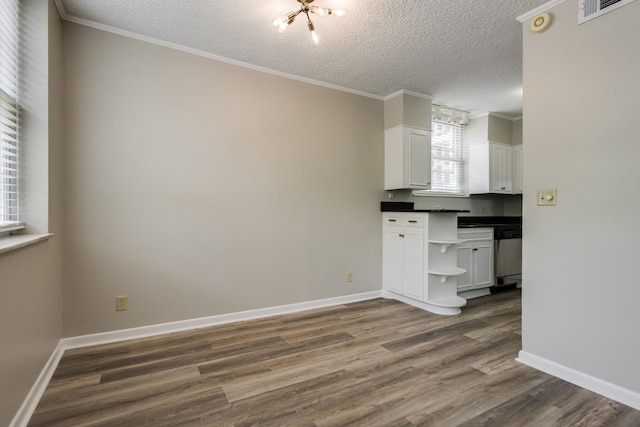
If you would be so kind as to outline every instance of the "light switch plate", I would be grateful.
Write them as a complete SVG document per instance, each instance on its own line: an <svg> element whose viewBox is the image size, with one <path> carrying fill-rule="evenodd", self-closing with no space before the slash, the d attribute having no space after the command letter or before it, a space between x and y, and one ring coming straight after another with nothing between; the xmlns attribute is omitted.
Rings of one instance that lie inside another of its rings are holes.
<svg viewBox="0 0 640 427"><path fill-rule="evenodd" d="M556 206L557 200L557 189L538 189L537 192L537 206Z"/></svg>

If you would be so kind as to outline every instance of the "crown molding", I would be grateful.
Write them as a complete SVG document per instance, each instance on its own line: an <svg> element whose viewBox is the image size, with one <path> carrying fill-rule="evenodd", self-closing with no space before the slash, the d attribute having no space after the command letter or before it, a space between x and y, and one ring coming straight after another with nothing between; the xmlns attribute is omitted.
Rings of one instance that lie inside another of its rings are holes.
<svg viewBox="0 0 640 427"><path fill-rule="evenodd" d="M142 35L93 21L75 17L67 14L60 0L54 0L55 5L62 20L129 38L148 43L191 54L224 63L288 79L302 82L322 87L378 100L383 101L384 97L312 79L302 77L232 59L196 49L190 48L177 44Z"/></svg>
<svg viewBox="0 0 640 427"><path fill-rule="evenodd" d="M512 121L516 120L515 118L497 113L489 112L488 115L491 116L507 120Z"/></svg>
<svg viewBox="0 0 640 427"><path fill-rule="evenodd" d="M382 98L383 101L386 101L397 96L402 95L409 95L420 98L426 99L432 101L433 99L431 96L422 94L419 93L406 90L402 89L404 90L399 90L393 93Z"/></svg>
<svg viewBox="0 0 640 427"><path fill-rule="evenodd" d="M512 117L508 116L497 113L490 112L486 112L484 113L476 114L468 116L470 120L472 120L490 116L512 121L522 120L524 116Z"/></svg>
<svg viewBox="0 0 640 427"><path fill-rule="evenodd" d="M528 12L517 17L516 20L520 22L520 23L524 23L530 19L534 17L540 13L544 12L556 6L565 2L567 0L552 0Z"/></svg>

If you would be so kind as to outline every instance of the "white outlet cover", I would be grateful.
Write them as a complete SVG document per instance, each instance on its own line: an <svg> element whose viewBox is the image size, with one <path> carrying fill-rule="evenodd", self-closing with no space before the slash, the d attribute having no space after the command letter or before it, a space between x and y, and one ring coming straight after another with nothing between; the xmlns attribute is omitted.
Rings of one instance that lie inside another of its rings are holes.
<svg viewBox="0 0 640 427"><path fill-rule="evenodd" d="M537 192L537 206L556 206L557 202L557 189L538 189Z"/></svg>

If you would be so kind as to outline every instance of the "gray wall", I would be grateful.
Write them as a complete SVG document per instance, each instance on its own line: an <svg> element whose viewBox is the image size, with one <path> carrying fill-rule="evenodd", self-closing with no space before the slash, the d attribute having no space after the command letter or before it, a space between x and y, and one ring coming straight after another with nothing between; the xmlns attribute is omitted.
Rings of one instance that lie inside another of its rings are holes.
<svg viewBox="0 0 640 427"><path fill-rule="evenodd" d="M640 2L635 2L579 26L577 22L578 0L569 0L551 9L553 23L546 32L535 34L529 31L529 22L524 23L524 184L523 216L524 220L523 263L523 345L524 351L640 394L640 370L637 365L640 346L637 329L640 324L637 242L640 238L637 219L640 206L640 145L638 141L637 108L640 91L638 80L640 73ZM557 207L536 207L535 196L537 188L558 188Z"/></svg>
<svg viewBox="0 0 640 427"><path fill-rule="evenodd" d="M62 118L62 102L61 23L53 3L36 0L26 0L23 15L29 27L29 36L24 47L28 50L30 83L25 90L24 114L32 128L25 133L24 148L31 157L22 165L30 195L25 211L27 223L34 232L53 232L55 237L47 241L0 256L0 284L3 292L0 301L0 340L2 347L0 354L0 425L8 425L25 398L62 335Z"/></svg>
<svg viewBox="0 0 640 427"><path fill-rule="evenodd" d="M71 23L64 23L65 85L65 245L64 336L79 335L379 290L381 286L381 243L379 202L383 196L383 102L242 68ZM129 295L129 311L115 312L115 296ZM346 272L353 272L353 283L346 284Z"/></svg>

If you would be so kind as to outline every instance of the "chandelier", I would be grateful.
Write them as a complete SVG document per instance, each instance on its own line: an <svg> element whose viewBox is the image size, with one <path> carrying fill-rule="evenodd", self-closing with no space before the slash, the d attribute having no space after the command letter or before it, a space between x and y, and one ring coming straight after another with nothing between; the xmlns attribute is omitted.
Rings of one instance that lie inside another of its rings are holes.
<svg viewBox="0 0 640 427"><path fill-rule="evenodd" d="M273 20L273 25L277 30L280 33L284 32L294 21L296 17L302 13L302 14L306 15L307 21L307 26L310 32L312 40L315 46L319 44L319 38L317 34L313 23L310 18L309 13L313 13L323 18L330 15L341 16L345 16L345 11L341 9L333 9L310 5L315 0L297 0L300 5L300 9L292 11L280 17Z"/></svg>

